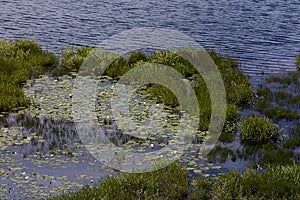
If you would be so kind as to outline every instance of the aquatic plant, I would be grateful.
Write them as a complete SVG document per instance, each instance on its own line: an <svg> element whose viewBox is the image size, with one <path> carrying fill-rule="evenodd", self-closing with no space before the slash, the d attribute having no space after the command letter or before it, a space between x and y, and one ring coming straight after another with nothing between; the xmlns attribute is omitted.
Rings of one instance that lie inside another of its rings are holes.
<svg viewBox="0 0 300 200"><path fill-rule="evenodd" d="M240 135L242 143L246 144L247 145L260 145L267 142L271 140L276 141L280 135L278 126L269 121L269 119L265 117L252 116L246 118L242 120L240 124L241 130L241 135Z"/></svg>
<svg viewBox="0 0 300 200"><path fill-rule="evenodd" d="M237 106L232 104L227 104L226 116L226 120L223 129L223 133L233 133L232 137L233 136L234 137L237 130L238 121L239 117L239 111ZM228 137L231 134L227 134Z"/></svg>

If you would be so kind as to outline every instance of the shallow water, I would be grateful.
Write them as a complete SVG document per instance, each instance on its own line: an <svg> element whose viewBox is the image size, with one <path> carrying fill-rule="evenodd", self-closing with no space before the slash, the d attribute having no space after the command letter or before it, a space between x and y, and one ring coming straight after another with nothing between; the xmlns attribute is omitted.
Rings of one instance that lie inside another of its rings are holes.
<svg viewBox="0 0 300 200"><path fill-rule="evenodd" d="M142 27L159 27L177 30L186 34L196 40L199 44L208 49L213 49L222 54L240 59L242 69L252 77L252 83L265 74L278 72L282 70L295 70L295 57L300 51L300 2L296 0L284 1L285 0L249 1L235 0L231 1L223 0L215 0L209 1L205 0L179 1L130 1L126 0L118 1L100 1L84 0L80 1L68 0L59 1L23 0L10 1L0 0L0 38L5 39L30 38L36 39L45 49L58 53L60 47L65 47L71 45L97 46L103 40L122 31Z"/></svg>

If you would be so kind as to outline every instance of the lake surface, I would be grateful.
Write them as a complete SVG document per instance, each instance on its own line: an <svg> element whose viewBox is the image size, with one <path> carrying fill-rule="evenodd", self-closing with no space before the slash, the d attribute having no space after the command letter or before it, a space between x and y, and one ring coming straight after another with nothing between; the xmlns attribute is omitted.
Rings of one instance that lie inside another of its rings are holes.
<svg viewBox="0 0 300 200"><path fill-rule="evenodd" d="M256 81L260 76L285 70L290 71L295 70L295 57L300 51L300 2L296 0L272 0L260 1L252 0L248 1L236 0L229 1L225 0L218 0L164 1L139 1L135 0L107 1L100 1L84 0L80 1L70 0L55 1L45 0L18 0L12 1L0 0L0 39L34 38L47 50L58 53L60 48L72 45L96 46L102 41L113 35L129 29L143 27L157 27L173 29L186 34L197 41L201 45L206 48L215 50L220 53L238 58L241 63L241 69L251 76L252 83Z"/></svg>

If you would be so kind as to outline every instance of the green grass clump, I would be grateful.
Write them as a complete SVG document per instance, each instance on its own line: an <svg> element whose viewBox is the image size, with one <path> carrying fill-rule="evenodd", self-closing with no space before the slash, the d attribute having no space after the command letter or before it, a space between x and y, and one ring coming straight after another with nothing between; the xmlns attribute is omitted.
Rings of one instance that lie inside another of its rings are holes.
<svg viewBox="0 0 300 200"><path fill-rule="evenodd" d="M234 141L235 137L236 134L233 132L223 132L220 134L219 141L225 143L229 143Z"/></svg>
<svg viewBox="0 0 300 200"><path fill-rule="evenodd" d="M128 200L137 199L183 199L187 197L188 191L188 184L189 180L187 172L177 163L174 163L165 168L151 172L139 174L124 174L123 176L119 177L108 178L102 181L99 186L89 187L85 187L78 191L67 194L63 194L59 196L50 198L50 199L55 200L69 200L95 199L93 200L107 199L111 200L118 199Z"/></svg>
<svg viewBox="0 0 300 200"><path fill-rule="evenodd" d="M50 199L57 200L61 199L62 200L70 199L74 200L78 199L121 199L125 200L126 199L130 200L135 199L184 199L188 192L188 175L186 171L177 163L173 163L167 167L159 170L140 174L124 174L123 176L117 177L108 178L102 181L99 186L89 187L85 187L78 191L67 194L63 194L60 196L50 198Z"/></svg>
<svg viewBox="0 0 300 200"><path fill-rule="evenodd" d="M279 135L279 129L276 125L269 121L269 119L264 117L252 116L253 117L248 117L242 120L240 124L241 128L241 135L240 135L242 143L246 144L247 145L260 145L266 143L270 140L275 141L278 139Z"/></svg>
<svg viewBox="0 0 300 200"><path fill-rule="evenodd" d="M209 180L201 178L198 180L194 181L194 187L193 192L191 195L191 199L209 199L220 200L243 199L300 199L300 166L295 164L292 165L282 166L279 165L270 167L265 171L261 173L252 169L248 169L245 173L240 174L235 170L230 171L229 173L218 177L214 180ZM199 195L199 198L196 196Z"/></svg>
<svg viewBox="0 0 300 200"><path fill-rule="evenodd" d="M268 150L264 152L263 157L260 163L264 166L272 164L272 165L276 164L277 165L281 165L292 164L293 162L292 158L293 156L293 152L289 151L285 151L281 149L277 148L279 149L273 150Z"/></svg>
<svg viewBox="0 0 300 200"><path fill-rule="evenodd" d="M291 120L297 119L299 118L299 114L296 112L291 111L290 109L285 108L271 107L270 107L265 110L265 115L270 118L272 118L278 120L282 119Z"/></svg>
<svg viewBox="0 0 300 200"><path fill-rule="evenodd" d="M141 62L146 62L150 59L149 58L147 55L140 52L132 52L130 55L129 59L128 60L128 65L130 66L140 61L140 62L143 61Z"/></svg>
<svg viewBox="0 0 300 200"><path fill-rule="evenodd" d="M299 182L300 178L299 175L300 169L298 165L293 165L291 166L281 167L279 166L270 168L266 172L260 173L254 170L248 170L244 173L240 175L237 171L233 171L228 174L217 179L211 196L215 199L240 199L244 198L259 199L298 199L300 196L299 188L300 186Z"/></svg>
<svg viewBox="0 0 300 200"><path fill-rule="evenodd" d="M213 184L211 179L202 177L193 180L192 185L194 189L192 193L189 197L189 200L207 200L211 199L211 195L210 194Z"/></svg>
<svg viewBox="0 0 300 200"><path fill-rule="evenodd" d="M226 116L226 120L223 128L223 132L226 133L233 133L235 137L235 132L237 131L237 127L239 116L238 107L235 105L231 104L227 104Z"/></svg>
<svg viewBox="0 0 300 200"><path fill-rule="evenodd" d="M283 147L286 148L294 149L300 146L300 137L294 137L287 139L284 144Z"/></svg>
<svg viewBox="0 0 300 200"><path fill-rule="evenodd" d="M66 70L69 71L78 71L84 60L88 55L94 48L92 47L76 47L70 46L67 48L61 48L62 57L61 60L61 67Z"/></svg>
<svg viewBox="0 0 300 200"><path fill-rule="evenodd" d="M30 101L26 99L23 93L21 88L22 84L32 77L35 77L48 71L52 69L57 66L58 61L56 56L47 52L42 50L38 44L31 40L25 40L16 40L12 42L6 41L4 40L0 41L0 112L5 111L9 111L13 108L27 106Z"/></svg>

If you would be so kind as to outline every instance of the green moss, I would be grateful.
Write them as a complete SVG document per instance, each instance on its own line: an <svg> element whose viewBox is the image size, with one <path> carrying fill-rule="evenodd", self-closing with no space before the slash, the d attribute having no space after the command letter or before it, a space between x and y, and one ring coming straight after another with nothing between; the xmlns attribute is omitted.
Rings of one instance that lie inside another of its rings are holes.
<svg viewBox="0 0 300 200"><path fill-rule="evenodd" d="M248 117L242 120L241 125L240 123L241 129L241 135L240 135L242 143L249 145L260 145L266 143L271 140L276 141L279 135L279 130L277 126L268 120L268 118L262 117L254 116L252 117Z"/></svg>
<svg viewBox="0 0 300 200"><path fill-rule="evenodd" d="M123 176L119 177L108 178L102 181L99 186L91 187L85 187L78 191L68 194L64 194L60 196L49 198L55 200L65 200L70 199L74 200L79 199L121 199L125 200L140 199L182 199L186 198L188 191L188 176L187 172L176 163L174 163L165 168L160 170L147 173L139 174L124 174Z"/></svg>

